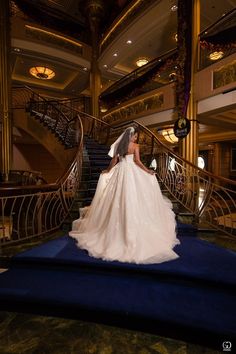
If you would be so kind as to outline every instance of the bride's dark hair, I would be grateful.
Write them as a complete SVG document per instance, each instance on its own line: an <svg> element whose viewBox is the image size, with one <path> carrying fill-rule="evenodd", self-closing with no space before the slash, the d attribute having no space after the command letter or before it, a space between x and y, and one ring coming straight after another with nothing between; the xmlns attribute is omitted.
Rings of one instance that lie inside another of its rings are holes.
<svg viewBox="0 0 236 354"><path fill-rule="evenodd" d="M137 126L133 126L126 128L126 129L123 136L118 145L115 153L120 156L123 157L127 154L128 150L128 146L131 139L133 135L139 132L139 130Z"/></svg>

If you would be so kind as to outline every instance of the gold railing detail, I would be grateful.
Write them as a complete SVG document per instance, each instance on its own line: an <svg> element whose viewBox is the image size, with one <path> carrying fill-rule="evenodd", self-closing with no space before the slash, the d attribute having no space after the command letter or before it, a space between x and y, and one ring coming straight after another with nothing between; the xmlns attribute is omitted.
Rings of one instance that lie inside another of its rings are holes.
<svg viewBox="0 0 236 354"><path fill-rule="evenodd" d="M129 125L134 123L139 126L140 130L139 139L139 144L141 145L142 159L148 167L155 159L156 165L157 178L164 187L177 202L182 206L184 211L188 211L194 215L195 223L205 225L220 231L228 235L232 236L236 234L236 182L219 176L216 176L190 163L175 153L160 141L154 133L146 127L135 121L129 121ZM125 125L110 130L109 141L113 141L124 129Z"/></svg>
<svg viewBox="0 0 236 354"><path fill-rule="evenodd" d="M216 89L220 87L228 85L228 84L236 82L236 60L232 61L232 62L221 67L220 68L213 71L213 89Z"/></svg>
<svg viewBox="0 0 236 354"><path fill-rule="evenodd" d="M132 118L130 117L136 116L145 112L155 110L161 108L164 102L164 96L162 92L157 92L159 93L154 93L145 97L123 105L119 108L112 110L107 114L103 115L103 119L108 123L112 124L117 122L118 121L126 120Z"/></svg>
<svg viewBox="0 0 236 354"><path fill-rule="evenodd" d="M69 213L79 186L82 172L83 136L85 134L104 144L112 142L124 129L126 125L112 127L107 123L75 108L71 108L70 116L76 116L78 121L77 128L79 139L77 152L74 160L69 169L62 178L53 184L31 185L0 188L0 245L16 242L52 232L60 227ZM203 170L183 159L162 143L154 133L146 127L135 121L131 121L125 124L136 124L140 127L139 141L142 153L142 159L148 167L155 159L157 176L159 181L169 192L171 196L187 210L194 214L196 223L202 222L231 236L236 234L236 182L222 177L216 176ZM65 113L71 106L69 102L57 103Z"/></svg>
<svg viewBox="0 0 236 354"><path fill-rule="evenodd" d="M101 140L105 143L109 135L110 128L108 124L84 112L80 113L69 100L59 101L48 101L33 91L26 87L21 90L15 90L13 94L13 108L21 108L25 107L28 111L29 107L33 103L34 110L39 113L43 111L42 107L45 108L45 116L49 117L49 113L54 112L54 108L57 107L59 116L64 120L70 123L73 119L76 122L77 152L74 160L64 175L55 183L48 184L42 183L29 185L0 188L0 246L23 241L35 237L44 235L59 229L70 212L75 196L80 184L82 170L83 150L83 138L84 134L89 135L96 139L99 135ZM17 172L13 170L13 175Z"/></svg>

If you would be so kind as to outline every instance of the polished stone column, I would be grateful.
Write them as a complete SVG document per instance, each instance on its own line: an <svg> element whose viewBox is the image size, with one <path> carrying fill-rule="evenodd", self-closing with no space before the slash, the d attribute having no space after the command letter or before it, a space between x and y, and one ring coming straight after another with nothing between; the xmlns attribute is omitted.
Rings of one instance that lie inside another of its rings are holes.
<svg viewBox="0 0 236 354"><path fill-rule="evenodd" d="M92 102L92 115L98 118L100 113L99 108L99 97L101 90L101 76L98 64L99 52L99 44L100 38L99 33L100 33L99 29L100 21L103 15L104 11L104 6L103 1L99 0L89 0L86 7L89 21L90 25L91 36L92 42L92 58L91 63L90 82L90 86Z"/></svg>
<svg viewBox="0 0 236 354"><path fill-rule="evenodd" d="M181 140L180 145L181 143L180 149L182 157L197 166L198 153L199 147L199 125L197 121L197 102L195 101L194 82L194 75L197 69L198 59L199 54L198 41L198 36L200 32L200 0L193 0L192 26L192 51L191 74L191 83L189 103L188 104L187 117L189 117L190 123L190 132L185 138Z"/></svg>
<svg viewBox="0 0 236 354"><path fill-rule="evenodd" d="M0 3L0 69L1 67L0 76L0 118L2 125L2 147L1 156L2 162L1 171L4 182L8 182L9 178L9 172L11 167L12 157L12 148L11 144L12 130L12 123L11 100L11 83L10 60L11 41L10 34L10 17L9 0L1 0Z"/></svg>

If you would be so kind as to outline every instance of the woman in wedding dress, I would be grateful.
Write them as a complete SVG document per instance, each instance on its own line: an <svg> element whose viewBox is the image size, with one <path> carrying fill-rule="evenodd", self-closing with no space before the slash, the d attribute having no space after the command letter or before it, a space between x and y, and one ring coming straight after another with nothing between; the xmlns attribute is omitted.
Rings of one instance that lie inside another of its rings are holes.
<svg viewBox="0 0 236 354"><path fill-rule="evenodd" d="M162 195L158 182L153 171L145 167L140 159L139 146L136 142L138 135L135 127L128 127L120 137L112 144L109 154L112 158L110 165L100 176L94 198L84 217L74 221L72 225L72 231L68 234L76 240L79 248L87 250L91 256L105 260L142 264L166 262L179 257L173 250L174 246L180 243L176 236L176 224L171 202Z"/></svg>

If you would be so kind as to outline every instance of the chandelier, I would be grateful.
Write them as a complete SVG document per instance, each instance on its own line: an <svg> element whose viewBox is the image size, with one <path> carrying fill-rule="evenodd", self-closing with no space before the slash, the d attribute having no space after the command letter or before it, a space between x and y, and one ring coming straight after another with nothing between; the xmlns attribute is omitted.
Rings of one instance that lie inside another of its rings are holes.
<svg viewBox="0 0 236 354"><path fill-rule="evenodd" d="M52 79L55 75L55 72L51 69L47 67L43 66L34 66L36 67L31 67L29 71L31 75L37 78L37 79L48 80Z"/></svg>

